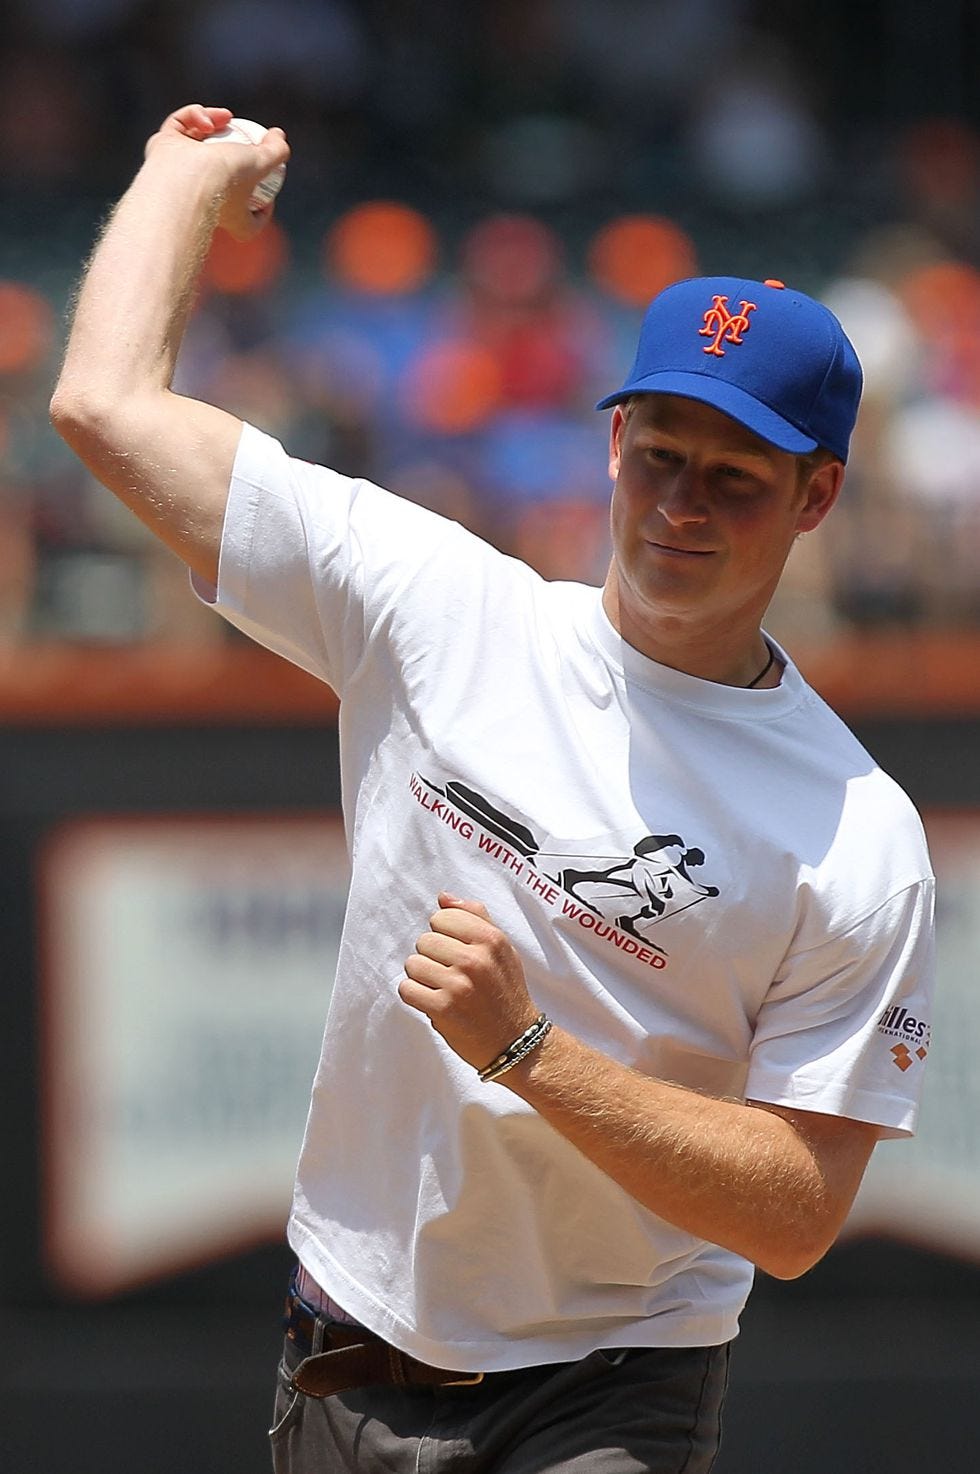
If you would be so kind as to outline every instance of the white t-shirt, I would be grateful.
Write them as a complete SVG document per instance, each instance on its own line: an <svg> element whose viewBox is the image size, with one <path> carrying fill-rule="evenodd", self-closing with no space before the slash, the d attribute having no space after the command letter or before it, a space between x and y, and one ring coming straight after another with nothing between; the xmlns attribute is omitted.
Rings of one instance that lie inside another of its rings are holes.
<svg viewBox="0 0 980 1474"><path fill-rule="evenodd" d="M450 1368L492 1370L579 1357L600 1346L716 1344L734 1336L753 1270L743 1258L673 1227L643 1208L512 1092L479 1078L396 992L440 889L480 900L519 950L535 1004L582 1040L636 1070L698 1090L864 1119L897 1136L911 1131L928 1042L932 881L921 825L910 803L788 662L777 689L743 690L703 681L654 663L624 643L604 616L597 588L548 582L456 525L376 487L287 457L279 443L246 426L238 452L224 530L216 606L243 631L329 682L339 694L343 801L352 866L349 909L287 1232L307 1270L349 1312L409 1354Z"/></svg>

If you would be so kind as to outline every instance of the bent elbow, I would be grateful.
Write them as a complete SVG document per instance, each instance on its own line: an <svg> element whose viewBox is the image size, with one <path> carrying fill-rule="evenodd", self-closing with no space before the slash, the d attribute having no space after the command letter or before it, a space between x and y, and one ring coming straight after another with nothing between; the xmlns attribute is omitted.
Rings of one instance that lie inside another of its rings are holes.
<svg viewBox="0 0 980 1474"><path fill-rule="evenodd" d="M64 428L71 420L71 409L67 397L60 389L56 387L49 403L48 411L50 423L59 434L64 434Z"/></svg>
<svg viewBox="0 0 980 1474"><path fill-rule="evenodd" d="M776 1259L759 1262L758 1266L771 1278L783 1281L789 1281L797 1279L806 1274L818 1261L822 1254L814 1257L787 1259Z"/></svg>
<svg viewBox="0 0 980 1474"><path fill-rule="evenodd" d="M49 404L49 417L52 427L76 455L97 472L105 457L116 450L120 441L119 411L94 395L56 387Z"/></svg>
<svg viewBox="0 0 980 1474"><path fill-rule="evenodd" d="M796 1238L792 1241L773 1246L756 1260L757 1266L772 1278L787 1281L800 1278L812 1269L825 1255L832 1245L833 1239L808 1240Z"/></svg>
<svg viewBox="0 0 980 1474"><path fill-rule="evenodd" d="M74 391L66 389L59 384L54 391L49 404L49 418L54 428L66 439L76 432L94 429L105 416L92 396L81 395Z"/></svg>
<svg viewBox="0 0 980 1474"><path fill-rule="evenodd" d="M49 403L49 418L53 427L61 437L70 443L87 425L91 425L97 418L93 407L84 403L78 396L57 386Z"/></svg>

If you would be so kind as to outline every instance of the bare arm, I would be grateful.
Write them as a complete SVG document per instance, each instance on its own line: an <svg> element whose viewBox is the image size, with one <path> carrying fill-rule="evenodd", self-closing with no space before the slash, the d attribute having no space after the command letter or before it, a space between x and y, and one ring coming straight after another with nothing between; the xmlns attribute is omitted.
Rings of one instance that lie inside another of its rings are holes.
<svg viewBox="0 0 980 1474"><path fill-rule="evenodd" d="M794 1278L809 1269L831 1246L852 1203L879 1132L865 1122L778 1107L713 1098L639 1074L597 1053L564 1031L554 1029L539 1049L500 1078L630 1194L665 1220L698 1236L734 1250L778 1278Z"/></svg>
<svg viewBox="0 0 980 1474"><path fill-rule="evenodd" d="M640 1203L674 1226L735 1251L778 1278L794 1278L809 1269L833 1243L853 1200L878 1135L877 1126L845 1118L710 1097L630 1070L556 1026L533 1053L486 1088L510 1088ZM427 1014L451 1047L478 1069L528 1026L538 1012L529 998L517 953L480 904L440 895L438 910L407 963L402 1000Z"/></svg>
<svg viewBox="0 0 980 1474"><path fill-rule="evenodd" d="M213 583L228 487L242 423L220 409L174 394L170 386L199 271L217 225L243 240L261 229L268 215L252 216L247 203L253 184L289 154L282 131L274 128L258 146L230 143L202 148L199 141L229 121L230 110L192 105L172 114L148 143L145 163L113 214L93 254L81 286L63 367L51 404L51 418L57 430L92 472L196 572Z"/></svg>

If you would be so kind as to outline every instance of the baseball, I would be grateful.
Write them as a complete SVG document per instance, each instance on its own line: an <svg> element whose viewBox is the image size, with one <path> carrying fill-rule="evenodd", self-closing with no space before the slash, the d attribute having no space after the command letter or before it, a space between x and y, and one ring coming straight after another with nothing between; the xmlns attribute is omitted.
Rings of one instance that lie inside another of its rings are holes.
<svg viewBox="0 0 980 1474"><path fill-rule="evenodd" d="M226 127L206 138L203 142L209 144L230 142L256 144L262 140L268 130L264 126L248 119L232 118ZM249 200L249 207L254 213L262 210L273 202L281 189L285 178L286 166L282 164L277 166L256 184Z"/></svg>

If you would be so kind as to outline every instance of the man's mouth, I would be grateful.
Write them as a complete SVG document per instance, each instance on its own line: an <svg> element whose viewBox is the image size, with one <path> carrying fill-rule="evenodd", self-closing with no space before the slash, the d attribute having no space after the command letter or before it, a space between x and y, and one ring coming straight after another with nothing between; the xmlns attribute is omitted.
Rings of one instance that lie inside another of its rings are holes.
<svg viewBox="0 0 980 1474"><path fill-rule="evenodd" d="M658 552L664 553L669 556L684 557L703 557L712 555L713 550L686 547L665 544L655 540L648 539L648 544Z"/></svg>

